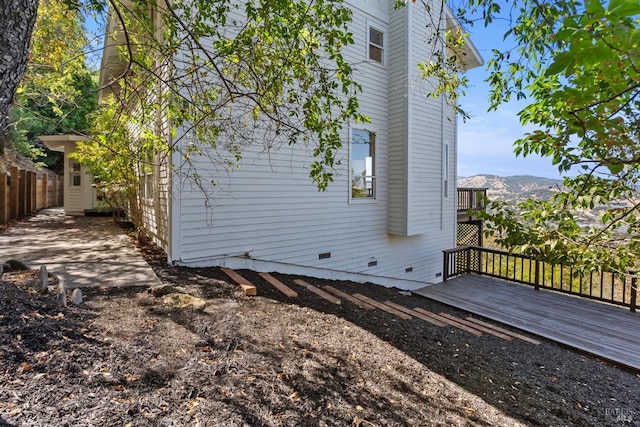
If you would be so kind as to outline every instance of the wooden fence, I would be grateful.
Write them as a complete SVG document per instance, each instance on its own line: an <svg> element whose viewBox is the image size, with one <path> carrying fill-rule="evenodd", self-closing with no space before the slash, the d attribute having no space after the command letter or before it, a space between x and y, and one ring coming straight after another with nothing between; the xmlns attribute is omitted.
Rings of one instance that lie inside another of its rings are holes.
<svg viewBox="0 0 640 427"><path fill-rule="evenodd" d="M51 177L46 173L39 173L23 170L16 167L12 167L10 173L0 172L0 224L7 224L9 221L23 217L44 208L63 205L63 193L62 176Z"/></svg>

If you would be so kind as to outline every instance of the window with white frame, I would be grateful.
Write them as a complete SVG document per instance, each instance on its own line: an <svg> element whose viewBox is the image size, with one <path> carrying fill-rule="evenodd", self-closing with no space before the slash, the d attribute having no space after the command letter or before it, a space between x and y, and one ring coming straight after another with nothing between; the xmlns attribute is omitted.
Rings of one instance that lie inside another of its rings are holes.
<svg viewBox="0 0 640 427"><path fill-rule="evenodd" d="M446 199L449 195L449 166L449 144L444 143L443 147L442 162L442 170L443 178L442 176L443 184L443 194Z"/></svg>
<svg viewBox="0 0 640 427"><path fill-rule="evenodd" d="M384 33L381 31L373 27L369 27L368 44L368 59L384 65Z"/></svg>
<svg viewBox="0 0 640 427"><path fill-rule="evenodd" d="M73 159L69 159L69 187L77 187L81 186L81 167L80 163Z"/></svg>
<svg viewBox="0 0 640 427"><path fill-rule="evenodd" d="M154 156L150 153L145 153L144 159L141 163L141 171L140 175L141 183L141 189L143 199L152 200L154 197Z"/></svg>
<svg viewBox="0 0 640 427"><path fill-rule="evenodd" d="M375 170L375 133L369 131L364 129L353 129L351 132L350 157L351 177L351 198L375 198L376 183Z"/></svg>

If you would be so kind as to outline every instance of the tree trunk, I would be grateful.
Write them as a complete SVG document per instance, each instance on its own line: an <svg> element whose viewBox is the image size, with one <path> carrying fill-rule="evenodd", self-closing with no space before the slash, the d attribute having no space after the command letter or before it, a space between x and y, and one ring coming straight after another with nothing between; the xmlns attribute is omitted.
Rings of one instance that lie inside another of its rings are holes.
<svg viewBox="0 0 640 427"><path fill-rule="evenodd" d="M0 4L0 125L0 156L4 153L5 140L10 109L14 99L15 92L25 71L29 56L29 48L31 37L37 14L38 0L3 0Z"/></svg>

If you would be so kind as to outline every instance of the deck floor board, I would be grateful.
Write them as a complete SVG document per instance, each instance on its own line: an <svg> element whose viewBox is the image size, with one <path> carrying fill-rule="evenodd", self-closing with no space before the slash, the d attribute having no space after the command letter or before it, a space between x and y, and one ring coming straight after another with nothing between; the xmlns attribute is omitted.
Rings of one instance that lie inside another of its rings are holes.
<svg viewBox="0 0 640 427"><path fill-rule="evenodd" d="M595 301L546 290L537 291L531 287L484 276L467 275L414 291L414 293L467 311L476 315L511 326L636 370L640 372L640 313L632 313L627 309Z"/></svg>

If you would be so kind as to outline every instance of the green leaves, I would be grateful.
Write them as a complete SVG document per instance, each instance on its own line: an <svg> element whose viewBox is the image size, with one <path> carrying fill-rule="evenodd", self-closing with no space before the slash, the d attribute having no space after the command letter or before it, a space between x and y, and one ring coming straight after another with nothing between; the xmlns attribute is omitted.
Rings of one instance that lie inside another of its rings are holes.
<svg viewBox="0 0 640 427"><path fill-rule="evenodd" d="M25 74L17 91L9 129L10 140L20 152L35 159L45 153L37 147L39 135L66 133L85 131L88 127L86 117L97 105L96 75L90 71L85 59L85 51L87 40L80 15L76 9L71 10L59 0L42 0L39 5L38 14L31 41L31 53ZM57 162L57 157L37 159L52 167L61 167Z"/></svg>
<svg viewBox="0 0 640 427"><path fill-rule="evenodd" d="M521 122L534 129L513 143L516 155L545 157L563 173L570 173L562 189L549 200L528 200L515 206L493 203L485 216L487 233L497 236L498 242L504 246L556 262L564 262L586 269L610 268L620 271L638 267L637 254L640 249L640 213L638 203L640 199L640 36L640 3L634 0L587 0L583 7L571 0L547 2L523 0L502 16L511 23L505 35L518 46L506 52L495 50L488 62L491 108L497 108L514 97L526 96L531 102L518 114ZM469 0L465 16L473 17L472 10L481 9L486 26L498 16L492 0Z"/></svg>
<svg viewBox="0 0 640 427"><path fill-rule="evenodd" d="M607 12L612 15L618 17L637 17L640 13L640 5L637 1L631 0L610 0L608 5Z"/></svg>

